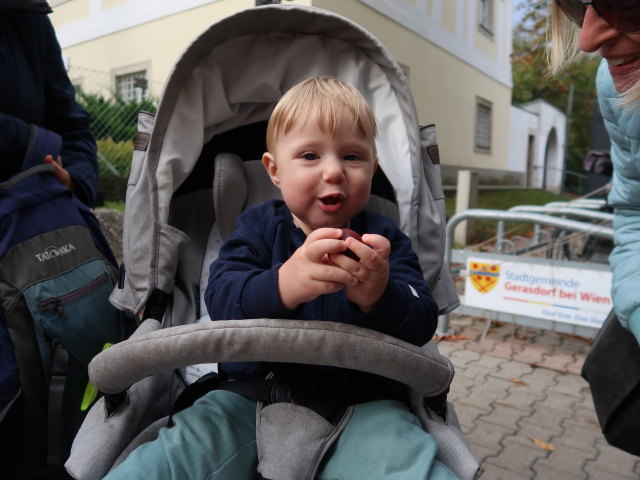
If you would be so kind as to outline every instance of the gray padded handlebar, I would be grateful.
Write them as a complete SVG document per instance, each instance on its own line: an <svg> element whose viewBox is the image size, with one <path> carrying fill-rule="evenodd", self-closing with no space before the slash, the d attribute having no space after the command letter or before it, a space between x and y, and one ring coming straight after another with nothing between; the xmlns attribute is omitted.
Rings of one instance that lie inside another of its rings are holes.
<svg viewBox="0 0 640 480"><path fill-rule="evenodd" d="M149 331L160 327L156 320L146 320L131 338L111 347L94 357L89 366L89 375L92 383L101 391L108 394L115 394L125 390L137 381L154 374L194 364L214 362L239 362L252 361L285 362L333 366L369 372L396 380L427 396L433 396L445 392L453 378L453 366L447 358L439 354L435 345L431 342L424 347L417 347L401 340L372 330L333 322L265 319L219 321L179 326Z"/></svg>

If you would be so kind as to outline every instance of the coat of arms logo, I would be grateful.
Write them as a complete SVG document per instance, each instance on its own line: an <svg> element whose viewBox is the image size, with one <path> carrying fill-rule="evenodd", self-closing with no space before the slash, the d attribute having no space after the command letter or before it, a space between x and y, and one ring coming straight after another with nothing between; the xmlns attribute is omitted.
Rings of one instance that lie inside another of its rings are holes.
<svg viewBox="0 0 640 480"><path fill-rule="evenodd" d="M477 291L481 293L488 293L496 286L499 280L500 270L500 264L481 263L475 261L469 264L469 276L472 284Z"/></svg>

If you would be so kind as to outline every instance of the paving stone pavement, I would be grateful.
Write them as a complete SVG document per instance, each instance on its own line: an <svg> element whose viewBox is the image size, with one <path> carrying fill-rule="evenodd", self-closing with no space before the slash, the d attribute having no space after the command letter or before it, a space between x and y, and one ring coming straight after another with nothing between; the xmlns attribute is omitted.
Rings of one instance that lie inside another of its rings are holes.
<svg viewBox="0 0 640 480"><path fill-rule="evenodd" d="M484 339L485 320L452 314L449 318L449 325L454 328L456 334L439 339L439 351L451 359L456 371L449 395L472 451L481 464L480 480L572 480L576 479L605 480L640 480L640 459L609 445L602 435L593 406L589 387L579 374L590 345L589 339L526 327L516 327L510 324L493 324Z"/></svg>

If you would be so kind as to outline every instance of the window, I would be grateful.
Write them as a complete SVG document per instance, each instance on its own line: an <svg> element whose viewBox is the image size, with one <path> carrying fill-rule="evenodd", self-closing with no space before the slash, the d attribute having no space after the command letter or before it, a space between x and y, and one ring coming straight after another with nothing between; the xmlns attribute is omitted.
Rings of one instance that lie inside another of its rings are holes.
<svg viewBox="0 0 640 480"><path fill-rule="evenodd" d="M148 89L147 70L141 70L115 76L115 82L116 92L123 100L141 102L146 95Z"/></svg>
<svg viewBox="0 0 640 480"><path fill-rule="evenodd" d="M492 115L492 103L484 99L478 97L476 101L476 118L475 141L475 151L481 153L491 153L491 139L492 123L491 119Z"/></svg>
<svg viewBox="0 0 640 480"><path fill-rule="evenodd" d="M111 70L112 88L114 93L126 101L134 101L139 102L151 95L149 89L151 65L151 61L144 61L135 64L117 68Z"/></svg>
<svg viewBox="0 0 640 480"><path fill-rule="evenodd" d="M486 33L492 34L493 30L493 0L480 0L479 25L480 29Z"/></svg>

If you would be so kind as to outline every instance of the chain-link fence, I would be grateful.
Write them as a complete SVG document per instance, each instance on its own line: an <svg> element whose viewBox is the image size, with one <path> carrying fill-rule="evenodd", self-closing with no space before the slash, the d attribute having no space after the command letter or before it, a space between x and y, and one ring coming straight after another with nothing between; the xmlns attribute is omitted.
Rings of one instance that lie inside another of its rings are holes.
<svg viewBox="0 0 640 480"><path fill-rule="evenodd" d="M129 175L135 135L137 128L137 115L142 110L155 113L157 105L157 98L153 97L150 92L161 92L162 82L153 82L143 77L133 78L128 90L123 90L111 73L76 66L72 66L67 73L76 87L77 100L90 114L92 118L91 129L97 141L100 178L101 198L108 200L117 200L124 199L124 186Z"/></svg>

